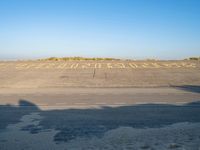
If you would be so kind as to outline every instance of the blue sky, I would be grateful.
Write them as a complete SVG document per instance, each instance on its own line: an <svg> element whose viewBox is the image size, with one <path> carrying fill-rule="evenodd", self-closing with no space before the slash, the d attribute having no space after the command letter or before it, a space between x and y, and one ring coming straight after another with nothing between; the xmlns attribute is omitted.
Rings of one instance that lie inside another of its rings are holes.
<svg viewBox="0 0 200 150"><path fill-rule="evenodd" d="M61 57L66 56L102 57L132 58L135 59L154 58L167 59L180 59L191 56L200 56L200 0L0 0L0 59L10 59L37 58L53 56Z"/></svg>

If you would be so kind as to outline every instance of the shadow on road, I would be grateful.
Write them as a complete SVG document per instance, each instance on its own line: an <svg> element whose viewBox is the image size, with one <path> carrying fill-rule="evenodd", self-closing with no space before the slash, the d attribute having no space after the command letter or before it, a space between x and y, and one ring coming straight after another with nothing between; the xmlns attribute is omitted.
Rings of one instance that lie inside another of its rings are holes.
<svg viewBox="0 0 200 150"><path fill-rule="evenodd" d="M200 93L200 86L192 85L185 85L181 86L172 86L172 87L182 90L195 93Z"/></svg>
<svg viewBox="0 0 200 150"><path fill-rule="evenodd" d="M0 132L3 129L5 129L7 125L12 124L14 124L20 121L20 118L25 115L29 114L36 111L40 111L40 109L34 104L26 100L19 100L19 105L17 106L6 104L8 105L0 105Z"/></svg>
<svg viewBox="0 0 200 150"><path fill-rule="evenodd" d="M46 129L55 129L59 131L55 136L54 139L57 142L65 142L73 139L77 137L83 137L102 136L106 131L120 127L135 127L133 128L161 127L163 126L181 122L200 122L200 101L195 102L182 105L154 104L146 104L129 106L113 107L92 108L88 109L75 109L53 110L47 110L43 111L36 105L28 101L24 100L19 100L19 106L7 105L0 105L0 131L5 129L9 124L14 124L20 121L20 118L33 112L38 112L43 118L40 122L38 129L37 130L37 126L32 126L25 128L31 133L35 134L40 131ZM30 132L34 130L38 132Z"/></svg>

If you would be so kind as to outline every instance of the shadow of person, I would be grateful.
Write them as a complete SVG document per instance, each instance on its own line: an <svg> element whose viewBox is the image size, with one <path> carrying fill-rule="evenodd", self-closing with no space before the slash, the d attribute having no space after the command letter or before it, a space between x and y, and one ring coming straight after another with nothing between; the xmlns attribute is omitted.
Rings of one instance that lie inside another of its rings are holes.
<svg viewBox="0 0 200 150"><path fill-rule="evenodd" d="M38 111L39 109L39 107L35 104L26 100L22 99L20 99L19 102L19 108L24 108L22 107L29 109L27 110L34 111L32 110Z"/></svg>
<svg viewBox="0 0 200 150"><path fill-rule="evenodd" d="M20 99L19 101L19 105L8 105L10 104L4 105L0 105L0 130L2 130L6 128L9 124L14 124L20 121L21 117L25 115L27 115L33 112L40 111L40 109L35 104L30 102L27 100Z"/></svg>
<svg viewBox="0 0 200 150"><path fill-rule="evenodd" d="M100 109L76 109L54 110L42 111L41 114L44 118L40 123L41 126L46 129L55 129L60 131L55 135L54 140L57 142L63 141L66 142L73 139L77 137L82 137L101 136L109 130L115 129L121 127L146 128L156 128L183 122L200 122L200 101L196 102L190 103L183 105L159 104L144 104L128 106L114 107L103 107Z"/></svg>
<svg viewBox="0 0 200 150"><path fill-rule="evenodd" d="M43 131L41 130L55 129L58 131L54 137L54 141L59 142L66 142L74 139L78 137L90 137L94 136L98 137L103 135L107 131L121 127L146 128L156 128L183 122L200 122L200 101L190 103L183 105L161 104L143 104L127 106L113 107L92 108L78 109L48 110L40 110L35 104L30 102L26 100L19 100L19 106L7 105L0 105L0 129L5 129L7 125L12 124L19 122L23 115L27 115L33 112L38 112L42 119L40 121L38 125L40 130L36 133ZM25 127L26 131L34 134L33 130L38 129L37 127L27 126L29 127Z"/></svg>

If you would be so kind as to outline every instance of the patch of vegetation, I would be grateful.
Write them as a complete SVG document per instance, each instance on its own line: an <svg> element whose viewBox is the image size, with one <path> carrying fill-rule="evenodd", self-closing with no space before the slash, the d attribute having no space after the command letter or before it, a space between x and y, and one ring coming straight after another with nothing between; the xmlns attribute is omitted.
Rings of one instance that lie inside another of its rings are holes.
<svg viewBox="0 0 200 150"><path fill-rule="evenodd" d="M102 60L119 60L121 59L109 58L98 58L100 57L94 58L80 57L60 57L62 58L54 57L49 57L51 58L39 59L39 61L68 61L75 60L79 61L84 60L93 60L97 61Z"/></svg>
<svg viewBox="0 0 200 150"><path fill-rule="evenodd" d="M191 57L189 58L185 60L189 60L200 61L200 57Z"/></svg>

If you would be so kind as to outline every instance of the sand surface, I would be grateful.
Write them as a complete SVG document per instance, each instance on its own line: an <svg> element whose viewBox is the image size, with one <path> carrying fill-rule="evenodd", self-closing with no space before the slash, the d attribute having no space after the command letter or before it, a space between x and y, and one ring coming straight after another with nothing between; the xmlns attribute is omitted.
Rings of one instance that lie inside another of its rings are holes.
<svg viewBox="0 0 200 150"><path fill-rule="evenodd" d="M0 146L1 150L25 150L42 150L46 149L51 150L72 150L70 149L79 150L104 150L102 149L111 150L136 150L149 149L166 150L170 149L185 150L199 150L200 146L200 123L190 123L186 122L169 125L164 127L154 128L142 128L124 127L122 126L115 129L109 130L104 133L101 137L94 136L86 137L75 137L74 139L64 142L54 141L54 136L60 131L53 129L42 129L42 126L38 125L42 118L39 113L31 113L30 115L26 115L21 118L19 123L13 124L7 126L6 130L0 134ZM29 132L31 131L27 128L31 126L37 126L37 128L41 128L39 132L35 131Z"/></svg>
<svg viewBox="0 0 200 150"><path fill-rule="evenodd" d="M54 61L47 62L45 61L17 61L15 62L0 62L0 88L43 88L76 87L148 87L171 86L196 85L200 85L200 61L65 61L58 62Z"/></svg>
<svg viewBox="0 0 200 150"><path fill-rule="evenodd" d="M197 61L73 61L63 62L29 61L18 61L16 62L0 62L0 146L0 150L96 150L141 150L145 149L150 150L166 150L170 149L185 150L200 150L200 63Z"/></svg>

